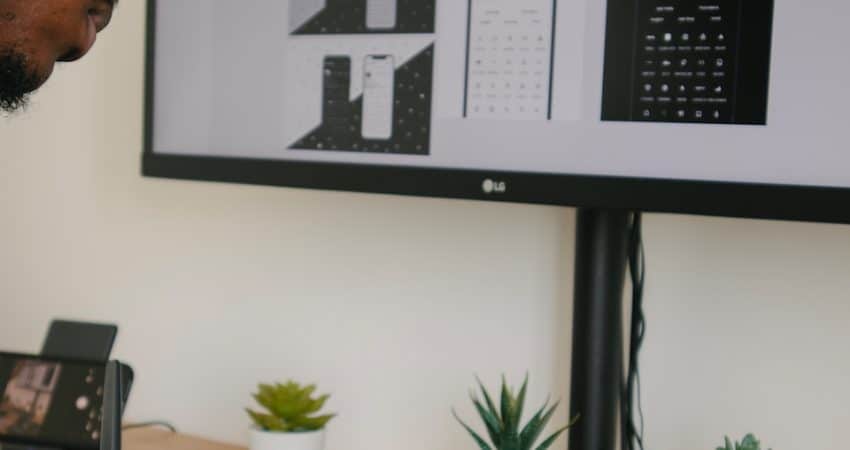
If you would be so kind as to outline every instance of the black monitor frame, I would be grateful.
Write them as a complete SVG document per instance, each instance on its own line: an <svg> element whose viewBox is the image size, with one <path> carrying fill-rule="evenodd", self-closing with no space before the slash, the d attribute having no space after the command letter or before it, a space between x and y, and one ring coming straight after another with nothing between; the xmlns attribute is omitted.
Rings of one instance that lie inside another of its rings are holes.
<svg viewBox="0 0 850 450"><path fill-rule="evenodd" d="M153 131L155 75L154 69L156 13L157 0L148 0L147 16L144 145L142 174L150 177L357 192L564 206L763 219L772 219L850 224L850 208L840 206L850 204L850 188L808 186L626 177L550 174L497 171L423 168L382 165L307 162L197 156L179 156L153 152ZM505 188L503 192L485 192L481 185L487 180Z"/></svg>

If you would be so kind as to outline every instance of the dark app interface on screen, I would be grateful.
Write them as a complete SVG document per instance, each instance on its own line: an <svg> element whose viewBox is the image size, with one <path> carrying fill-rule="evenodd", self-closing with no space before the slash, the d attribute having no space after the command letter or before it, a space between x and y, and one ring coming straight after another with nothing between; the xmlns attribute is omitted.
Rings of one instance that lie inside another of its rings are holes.
<svg viewBox="0 0 850 450"><path fill-rule="evenodd" d="M99 363L63 362L16 355L0 354L0 431L0 441L21 441L59 445L70 448L97 448L99 440L104 369Z"/></svg>

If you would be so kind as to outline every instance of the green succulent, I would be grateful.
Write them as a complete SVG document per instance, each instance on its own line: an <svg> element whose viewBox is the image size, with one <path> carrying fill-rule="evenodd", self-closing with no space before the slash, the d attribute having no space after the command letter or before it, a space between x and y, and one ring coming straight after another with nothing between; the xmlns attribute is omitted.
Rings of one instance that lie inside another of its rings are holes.
<svg viewBox="0 0 850 450"><path fill-rule="evenodd" d="M247 412L258 428L266 431L281 432L302 432L322 430L335 414L316 415L324 406L330 395L313 396L317 386L311 385L304 387L294 381L289 381L284 384L259 384L258 392L252 395L257 403L265 408L266 412L259 412L246 408Z"/></svg>
<svg viewBox="0 0 850 450"><path fill-rule="evenodd" d="M473 391L470 395L478 413L485 425L492 445L488 444L485 440L455 414L457 420L473 438L481 450L530 450L541 434L557 408L559 401L550 407L548 399L520 431L520 425L528 384L527 376L518 394L514 396L514 392L502 378L500 410L496 408L492 398L479 379L478 384L486 406ZM563 432L576 423L578 416L571 423L555 432L543 441L535 450L547 450Z"/></svg>
<svg viewBox="0 0 850 450"><path fill-rule="evenodd" d="M736 442L733 447L732 442L729 437L725 437L725 447L718 447L717 450L761 450L761 443L757 440L753 434L748 434L740 443Z"/></svg>

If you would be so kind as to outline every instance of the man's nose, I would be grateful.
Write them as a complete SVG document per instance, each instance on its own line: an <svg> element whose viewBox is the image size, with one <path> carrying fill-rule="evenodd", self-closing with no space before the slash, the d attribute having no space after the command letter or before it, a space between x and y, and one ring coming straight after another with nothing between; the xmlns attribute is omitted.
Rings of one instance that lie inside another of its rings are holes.
<svg viewBox="0 0 850 450"><path fill-rule="evenodd" d="M61 62L70 62L75 61L83 57L91 50L95 43L97 34L97 31L91 21L89 21L84 30L81 31L79 35L74 38L71 48L64 54L60 56L57 60Z"/></svg>

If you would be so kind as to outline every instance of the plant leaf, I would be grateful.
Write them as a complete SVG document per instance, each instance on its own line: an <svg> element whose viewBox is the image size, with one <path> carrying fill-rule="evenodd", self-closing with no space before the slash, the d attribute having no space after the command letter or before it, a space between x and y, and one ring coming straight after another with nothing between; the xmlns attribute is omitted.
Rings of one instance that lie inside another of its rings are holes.
<svg viewBox="0 0 850 450"><path fill-rule="evenodd" d="M515 417L516 429L518 430L522 416L526 395L529 378L528 374L526 374L523 384L516 399L515 406Z"/></svg>
<svg viewBox="0 0 850 450"><path fill-rule="evenodd" d="M481 450L492 450L492 448L473 430L465 423L458 417L457 413L453 409L453 414L455 418L466 430L472 437L479 446Z"/></svg>
<svg viewBox="0 0 850 450"><path fill-rule="evenodd" d="M521 438L522 446L521 450L529 450L534 444L540 436L556 410L560 406L560 401L557 402L544 412L546 405L532 418L523 430L520 436Z"/></svg>
<svg viewBox="0 0 850 450"><path fill-rule="evenodd" d="M760 443L753 434L747 434L744 438L740 445L741 450L760 450Z"/></svg>
<svg viewBox="0 0 850 450"><path fill-rule="evenodd" d="M330 397L329 393L312 400L308 399L308 405L304 413L307 414L312 414L317 412L321 410L324 406L327 401Z"/></svg>
<svg viewBox="0 0 850 450"><path fill-rule="evenodd" d="M301 417L295 420L293 423L295 429L307 431L313 431L323 429L329 421L335 417L335 414L330 414L314 417Z"/></svg>
<svg viewBox="0 0 850 450"><path fill-rule="evenodd" d="M495 405L491 397L478 377L476 377L479 386L488 408L493 416L495 416L501 426L503 422L498 410Z"/></svg>
<svg viewBox="0 0 850 450"><path fill-rule="evenodd" d="M570 424L558 430L548 438L541 443L541 445L537 447L537 450L547 450L557 439L563 432L570 428L572 424Z"/></svg>
<svg viewBox="0 0 850 450"><path fill-rule="evenodd" d="M557 431L543 442L536 450L546 450L556 441L559 436L567 430L573 427L580 419L580 415L576 415L567 425Z"/></svg>
<svg viewBox="0 0 850 450"><path fill-rule="evenodd" d="M531 446L540 434L539 430L542 430L539 424L542 416L548 407L550 399L547 399L543 406L537 411L527 423L520 434L521 445L520 450L529 450Z"/></svg>
<svg viewBox="0 0 850 450"><path fill-rule="evenodd" d="M501 398L500 403L503 426L506 430L508 427L508 423L510 419L510 411L511 395L505 378L503 374L502 378L501 391Z"/></svg>
<svg viewBox="0 0 850 450"><path fill-rule="evenodd" d="M517 399L512 388L508 386L507 382L503 374L502 381L502 415L503 423L500 441L500 450L520 450L520 439L518 431L519 423Z"/></svg>
<svg viewBox="0 0 850 450"><path fill-rule="evenodd" d="M279 418L269 414L259 413L246 408L246 411L258 427L266 431L276 431L283 432L290 431L291 427L286 422Z"/></svg>
<svg viewBox="0 0 850 450"><path fill-rule="evenodd" d="M471 396L472 401L486 426L491 441L496 448L499 448L501 444L501 426L498 419L493 415L491 411L488 411L474 395Z"/></svg>

